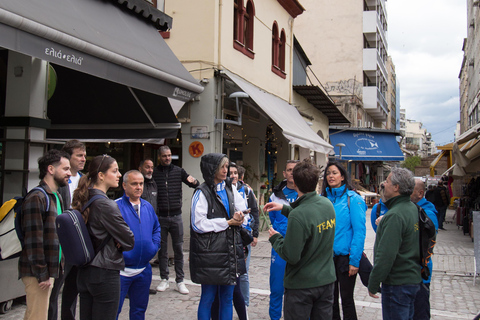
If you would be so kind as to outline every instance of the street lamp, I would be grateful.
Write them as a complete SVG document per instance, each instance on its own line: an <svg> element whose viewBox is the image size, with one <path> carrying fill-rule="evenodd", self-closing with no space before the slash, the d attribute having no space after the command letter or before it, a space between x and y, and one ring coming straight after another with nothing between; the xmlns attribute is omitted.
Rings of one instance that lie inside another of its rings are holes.
<svg viewBox="0 0 480 320"><path fill-rule="evenodd" d="M342 157L342 147L343 147L347 146L343 143L337 143L336 146L339 147L339 158L341 161Z"/></svg>

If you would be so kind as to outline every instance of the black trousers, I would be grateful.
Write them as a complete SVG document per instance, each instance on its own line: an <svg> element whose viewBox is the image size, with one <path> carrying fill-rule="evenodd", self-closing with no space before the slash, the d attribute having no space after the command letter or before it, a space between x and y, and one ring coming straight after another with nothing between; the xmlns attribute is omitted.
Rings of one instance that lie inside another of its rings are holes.
<svg viewBox="0 0 480 320"><path fill-rule="evenodd" d="M54 280L54 286L53 286L49 301L48 316L48 320L57 320L58 316L58 297L62 286L64 282L65 274L61 267L60 270L59 277Z"/></svg>
<svg viewBox="0 0 480 320"><path fill-rule="evenodd" d="M80 296L80 320L87 320L98 319L105 320L116 320L120 297L120 275L118 270L112 270L99 268L91 266L78 269L77 286Z"/></svg>
<svg viewBox="0 0 480 320"><path fill-rule="evenodd" d="M335 283L334 292L333 319L337 320L341 319L340 313L339 302L339 295L342 299L342 304L343 318L346 320L356 320L357 317L354 300L354 291L356 280L357 275L349 277L349 256L335 256L334 258L337 280Z"/></svg>
<svg viewBox="0 0 480 320"><path fill-rule="evenodd" d="M61 320L73 320L75 319L77 300L78 293L77 284L77 277L78 269L76 266L65 264L65 272L64 285L62 293L61 318Z"/></svg>
<svg viewBox="0 0 480 320"><path fill-rule="evenodd" d="M413 320L428 320L431 318L429 296L430 298L430 283L420 283L420 289L417 293L415 297L414 306L414 315Z"/></svg>
<svg viewBox="0 0 480 320"><path fill-rule="evenodd" d="M328 320L332 319L333 292L334 286L334 282L323 286L304 289L289 289L285 288L284 299L284 320Z"/></svg>

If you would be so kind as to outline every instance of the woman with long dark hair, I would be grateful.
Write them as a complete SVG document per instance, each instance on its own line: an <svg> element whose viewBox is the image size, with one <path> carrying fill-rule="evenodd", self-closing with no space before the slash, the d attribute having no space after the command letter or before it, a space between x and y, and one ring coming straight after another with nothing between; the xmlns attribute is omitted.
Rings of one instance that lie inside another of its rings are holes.
<svg viewBox="0 0 480 320"><path fill-rule="evenodd" d="M366 206L365 202L359 194L354 191L349 181L349 177L343 166L339 163L333 162L329 162L325 170L322 189L322 195L327 197L334 205L336 216L336 221L334 245L334 258L337 280L335 284L334 297L333 319L340 319L339 294L342 300L343 319L357 319L357 317L353 295L354 295L355 282L363 252L366 233Z"/></svg>
<svg viewBox="0 0 480 320"><path fill-rule="evenodd" d="M106 196L108 189L117 187L121 176L116 160L108 155L94 157L89 166L88 173L80 179L78 187L74 192L72 207L81 211L85 221L95 249L96 255L89 265L78 270L77 283L80 299L80 320L95 319L111 320L116 319L120 295L120 278L119 271L124 269L125 264L122 252L130 250L134 247L134 235L124 220L116 203ZM90 199L97 195L101 196L82 212L84 206Z"/></svg>
<svg viewBox="0 0 480 320"><path fill-rule="evenodd" d="M210 320L212 305L217 294L219 299L219 320L232 319L233 311L232 302L234 289L239 275L246 272L243 246L240 231L244 218L242 211L246 210L246 202L232 185L231 180L227 178L229 161L225 154L211 153L202 156L200 166L205 182L198 187L193 195L191 209L190 272L192 281L201 284L201 296L198 309L198 320Z"/></svg>

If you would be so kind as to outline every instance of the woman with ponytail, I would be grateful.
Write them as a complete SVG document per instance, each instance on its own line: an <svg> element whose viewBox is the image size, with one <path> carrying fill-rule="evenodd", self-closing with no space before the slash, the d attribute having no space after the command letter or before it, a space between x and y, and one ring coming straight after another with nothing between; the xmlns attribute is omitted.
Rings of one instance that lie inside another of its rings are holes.
<svg viewBox="0 0 480 320"><path fill-rule="evenodd" d="M94 157L89 166L88 173L81 178L73 196L72 207L82 213L88 229L95 249L96 255L90 264L83 268L79 268L77 280L77 284L80 297L80 320L95 319L111 320L116 319L120 295L120 278L119 271L124 269L125 265L122 252L133 249L134 243L134 235L124 220L116 203L107 197L106 193L111 188L118 187L121 175L116 160L108 155ZM87 208L82 212L85 204L94 196L98 198Z"/></svg>

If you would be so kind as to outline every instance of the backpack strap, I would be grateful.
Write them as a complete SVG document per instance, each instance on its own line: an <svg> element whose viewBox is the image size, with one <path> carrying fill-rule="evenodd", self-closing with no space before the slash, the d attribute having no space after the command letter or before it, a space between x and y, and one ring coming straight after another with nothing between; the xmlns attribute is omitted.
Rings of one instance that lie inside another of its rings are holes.
<svg viewBox="0 0 480 320"><path fill-rule="evenodd" d="M29 193L32 193L37 190L42 192L45 196L46 200L46 207L45 211L48 212L50 208L50 199L47 193L43 187L37 186L38 187L34 187Z"/></svg>
<svg viewBox="0 0 480 320"><path fill-rule="evenodd" d="M106 196L98 194L99 195L94 195L82 208L81 212L83 212L96 200L102 198L107 198Z"/></svg>

